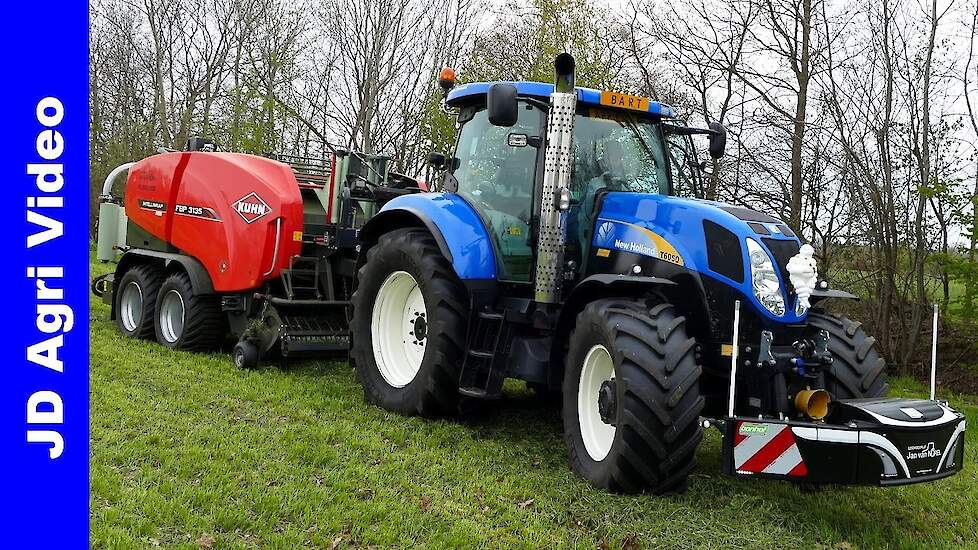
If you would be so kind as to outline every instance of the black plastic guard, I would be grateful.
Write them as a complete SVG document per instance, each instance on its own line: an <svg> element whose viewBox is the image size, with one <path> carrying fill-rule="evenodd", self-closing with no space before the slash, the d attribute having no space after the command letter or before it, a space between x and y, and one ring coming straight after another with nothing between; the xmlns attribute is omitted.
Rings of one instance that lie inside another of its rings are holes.
<svg viewBox="0 0 978 550"><path fill-rule="evenodd" d="M955 474L963 468L965 420L962 414L937 401L886 398L886 399L836 401L828 422L810 422L736 417L725 419L723 445L723 473L738 477L760 477L823 484L860 485L899 485L935 480Z"/></svg>

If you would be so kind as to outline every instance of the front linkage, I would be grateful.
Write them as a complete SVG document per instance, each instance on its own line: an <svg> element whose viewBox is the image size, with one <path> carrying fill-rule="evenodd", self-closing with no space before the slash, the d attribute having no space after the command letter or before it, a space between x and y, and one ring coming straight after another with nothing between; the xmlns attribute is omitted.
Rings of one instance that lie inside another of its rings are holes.
<svg viewBox="0 0 978 550"><path fill-rule="evenodd" d="M737 477L758 477L821 484L889 486L931 481L953 475L963 468L966 421L964 415L950 408L946 402L934 400L932 383L931 399L869 397L832 400L831 394L821 388L825 387L825 371L833 368L834 358L829 348L830 336L827 330L817 330L812 337L795 341L789 346L776 346L771 332L762 331L756 361L744 361L741 375L751 389L743 403L751 414L735 414L736 384L731 384L727 416L721 419L704 419L704 427L716 426L722 434L723 473ZM732 353L731 380L737 380L738 343L735 335ZM739 323L739 307L737 303L734 322ZM779 388L765 393L758 388Z"/></svg>

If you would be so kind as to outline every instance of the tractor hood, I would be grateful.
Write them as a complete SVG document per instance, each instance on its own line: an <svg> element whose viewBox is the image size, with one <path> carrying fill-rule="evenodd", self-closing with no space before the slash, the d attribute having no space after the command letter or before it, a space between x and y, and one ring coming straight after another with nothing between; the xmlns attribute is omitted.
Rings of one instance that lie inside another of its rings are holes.
<svg viewBox="0 0 978 550"><path fill-rule="evenodd" d="M724 291L733 290L735 298L751 304L761 318L769 322L790 323L801 321L808 312L796 310L797 297L791 285L786 267L790 258L798 253L800 246L798 238L784 222L770 215L746 208L718 202L630 192L610 192L604 196L596 222L591 245L592 255L611 263L604 268L624 272L638 265L636 256L655 258L661 262L653 262L657 276L693 272L698 275L709 293L710 288L723 287ZM753 290L748 246L766 251L771 260L784 302L784 311L779 315L763 305Z"/></svg>

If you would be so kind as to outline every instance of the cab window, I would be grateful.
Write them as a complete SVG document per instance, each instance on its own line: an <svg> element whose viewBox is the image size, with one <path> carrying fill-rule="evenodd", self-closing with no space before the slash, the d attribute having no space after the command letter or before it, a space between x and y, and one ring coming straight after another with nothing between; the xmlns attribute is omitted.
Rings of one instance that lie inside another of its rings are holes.
<svg viewBox="0 0 978 550"><path fill-rule="evenodd" d="M458 192L474 206L493 235L502 270L500 278L515 281L530 281L533 259L531 243L530 225L533 209L533 190L538 158L538 149L532 145L539 143L544 113L530 104L521 103L517 123L510 128L490 125L486 109L477 110L461 127L455 155L457 162L454 175L458 182Z"/></svg>

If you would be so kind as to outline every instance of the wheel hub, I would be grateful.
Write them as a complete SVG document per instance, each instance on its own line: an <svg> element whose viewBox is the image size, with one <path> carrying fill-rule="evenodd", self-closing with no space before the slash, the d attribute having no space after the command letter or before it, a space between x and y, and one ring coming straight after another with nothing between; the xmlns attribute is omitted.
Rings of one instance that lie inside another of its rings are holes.
<svg viewBox="0 0 978 550"><path fill-rule="evenodd" d="M611 450L615 439L616 427L610 420L614 420L614 412L617 408L614 381L615 375L614 362L610 353L606 347L597 343L586 354L581 369L577 399L578 405L577 409L581 439L590 458L595 461L603 461Z"/></svg>
<svg viewBox="0 0 978 550"><path fill-rule="evenodd" d="M613 379L602 383L598 393L598 408L601 419L605 424L616 426L617 422L617 404L616 381Z"/></svg>
<svg viewBox="0 0 978 550"><path fill-rule="evenodd" d="M375 298L371 320L371 336L375 362L384 381L394 388L401 388L413 381L420 369L425 353L428 324L423 296L419 285L412 275L404 271L395 271L389 275L381 285Z"/></svg>
<svg viewBox="0 0 978 550"><path fill-rule="evenodd" d="M413 329L410 333L414 338L416 345L424 345L427 333L427 321L424 313L415 312L415 318L413 322Z"/></svg>

